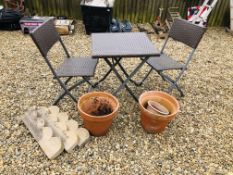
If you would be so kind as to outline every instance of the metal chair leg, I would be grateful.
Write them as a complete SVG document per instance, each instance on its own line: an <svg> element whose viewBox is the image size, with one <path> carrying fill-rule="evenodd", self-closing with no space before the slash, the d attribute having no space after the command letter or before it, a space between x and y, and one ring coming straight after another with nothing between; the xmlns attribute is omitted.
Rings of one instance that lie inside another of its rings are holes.
<svg viewBox="0 0 233 175"><path fill-rule="evenodd" d="M62 98L64 98L65 95L68 95L67 90L69 93L71 95L69 95L75 103L76 102L77 102L76 98L69 92L70 91L77 87L78 86L86 82L85 80L82 80L80 81L68 88L65 88L61 94L59 95L58 96L53 103L53 105L57 105Z"/></svg>
<svg viewBox="0 0 233 175"><path fill-rule="evenodd" d="M92 84L90 80L90 77L82 77L87 84L89 85L88 92L93 91L91 90L95 88L95 84Z"/></svg>
<svg viewBox="0 0 233 175"><path fill-rule="evenodd" d="M141 86L148 77L149 76L153 69L154 68L151 68L144 78L139 82L137 82L139 87L140 86Z"/></svg>
<svg viewBox="0 0 233 175"><path fill-rule="evenodd" d="M163 80L163 81L167 81L166 80L163 75L165 75L161 72L163 71L157 71L157 72L161 77Z"/></svg>
<svg viewBox="0 0 233 175"><path fill-rule="evenodd" d="M179 81L180 77L179 75L176 80L171 79L170 77L166 75L161 72L159 74L163 79L164 80L168 82L168 84L169 82L171 86L168 88L168 92L171 92L174 88L178 90L180 94L181 97L184 97L184 94L180 87L178 86L177 82Z"/></svg>

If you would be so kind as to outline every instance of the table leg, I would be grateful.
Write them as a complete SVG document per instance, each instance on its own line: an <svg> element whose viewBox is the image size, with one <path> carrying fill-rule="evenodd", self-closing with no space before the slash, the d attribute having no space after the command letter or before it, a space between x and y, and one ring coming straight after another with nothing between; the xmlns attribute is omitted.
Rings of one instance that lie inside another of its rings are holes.
<svg viewBox="0 0 233 175"><path fill-rule="evenodd" d="M94 88L100 84L98 83L100 83L105 80L108 76L113 70L110 68L104 76L97 82L93 85ZM116 66L117 64L118 63L114 63L113 61L113 65ZM104 58L104 60L106 59L108 58Z"/></svg>
<svg viewBox="0 0 233 175"><path fill-rule="evenodd" d="M119 61L118 65L127 78L129 77L129 75ZM138 82L132 79L130 79L130 82L134 83L136 86L141 86L142 84L142 82ZM143 61L143 59L140 60Z"/></svg>
<svg viewBox="0 0 233 175"><path fill-rule="evenodd" d="M139 65L135 68L133 72L128 75L126 79L118 88L115 92L116 93L122 89L131 79L137 72L144 64L149 58L150 57L145 57Z"/></svg>
<svg viewBox="0 0 233 175"><path fill-rule="evenodd" d="M122 58L115 59L116 62L113 64L106 58L107 59L104 59L106 63L110 66L112 70L115 74L122 84L113 94L116 95L119 91L125 87L130 94L134 99L136 101L138 101L137 97L135 96L131 89L127 86L126 81L128 78L124 81L120 74L118 72L115 68L117 64L118 64L121 59Z"/></svg>

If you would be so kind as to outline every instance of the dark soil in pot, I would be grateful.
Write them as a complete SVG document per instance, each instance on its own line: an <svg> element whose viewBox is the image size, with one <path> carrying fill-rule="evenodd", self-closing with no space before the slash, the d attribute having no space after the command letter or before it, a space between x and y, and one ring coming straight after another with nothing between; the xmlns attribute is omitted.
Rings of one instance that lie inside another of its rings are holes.
<svg viewBox="0 0 233 175"><path fill-rule="evenodd" d="M86 94L82 95L78 101L78 105L77 105L80 116L83 120L84 124L84 127L89 130L92 135L97 136L102 136L106 134L112 124L113 119L115 118L118 112L119 107L119 103L116 97L109 93L103 92L90 92Z"/></svg>
<svg viewBox="0 0 233 175"><path fill-rule="evenodd" d="M96 109L94 110L89 114L96 116L102 116L110 114L113 112L112 106L109 101L103 98L99 97L95 97L91 100L93 100L93 107Z"/></svg>

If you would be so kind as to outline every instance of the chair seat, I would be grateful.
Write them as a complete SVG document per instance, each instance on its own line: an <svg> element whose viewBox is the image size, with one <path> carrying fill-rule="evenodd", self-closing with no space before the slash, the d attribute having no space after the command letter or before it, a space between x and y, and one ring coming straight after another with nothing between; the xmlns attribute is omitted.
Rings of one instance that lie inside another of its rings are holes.
<svg viewBox="0 0 233 175"><path fill-rule="evenodd" d="M73 57L69 58L66 58L65 60L56 71L57 75L60 77L65 77L82 76L94 76L95 71L98 60L99 59L95 59L88 57Z"/></svg>
<svg viewBox="0 0 233 175"><path fill-rule="evenodd" d="M182 64L174 60L168 56L164 54L160 54L162 55L159 57L152 57L148 59L147 63L152 66L155 70L160 71L167 70L182 69L184 66L184 64Z"/></svg>

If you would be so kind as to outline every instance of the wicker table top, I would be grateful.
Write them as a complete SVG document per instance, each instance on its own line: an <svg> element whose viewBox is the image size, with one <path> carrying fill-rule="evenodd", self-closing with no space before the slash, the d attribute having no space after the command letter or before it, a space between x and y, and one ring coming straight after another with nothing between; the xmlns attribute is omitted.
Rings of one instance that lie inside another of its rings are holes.
<svg viewBox="0 0 233 175"><path fill-rule="evenodd" d="M136 32L133 32L129 33L93 33L92 36L92 57L95 58L117 57L136 57L155 56L159 56L160 54L159 50L155 48L153 44L149 39L145 33Z"/></svg>

